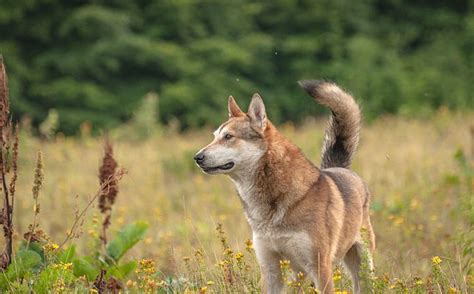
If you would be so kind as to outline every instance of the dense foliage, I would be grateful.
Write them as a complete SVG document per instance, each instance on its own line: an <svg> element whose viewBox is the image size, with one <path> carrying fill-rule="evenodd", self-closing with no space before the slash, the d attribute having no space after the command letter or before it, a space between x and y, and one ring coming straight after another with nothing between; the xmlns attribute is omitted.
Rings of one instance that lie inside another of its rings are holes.
<svg viewBox="0 0 474 294"><path fill-rule="evenodd" d="M372 117L381 113L402 113L417 114L444 105L454 108L472 108L474 36L474 7L467 1L345 0L301 1L278 0L261 3L248 0L231 1L153 0L87 0L1 0L0 5L0 48L10 75L12 106L16 117L27 115L37 124L44 120L49 110L55 108L59 114L60 130L70 134L75 132L81 122L88 120L97 129L114 126L129 119L147 92L154 91L159 95L160 119L165 123L177 117L183 127L196 127L223 119L226 98L230 93L245 105L253 92L259 91L268 103L270 116L275 121L300 120L317 109L297 86L296 81L303 78L328 78L336 81L359 97L363 104L366 116Z"/></svg>

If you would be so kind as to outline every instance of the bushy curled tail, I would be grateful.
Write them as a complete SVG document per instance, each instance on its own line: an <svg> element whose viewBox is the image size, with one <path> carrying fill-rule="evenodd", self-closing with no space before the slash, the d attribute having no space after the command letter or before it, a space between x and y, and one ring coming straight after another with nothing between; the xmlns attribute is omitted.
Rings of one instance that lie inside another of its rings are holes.
<svg viewBox="0 0 474 294"><path fill-rule="evenodd" d="M332 113L327 127L323 144L321 169L335 167L350 168L351 161L359 142L359 134L361 122L361 113L358 105L352 96L344 91L335 84L330 82L314 80L299 81L300 86L319 103L329 108Z"/></svg>

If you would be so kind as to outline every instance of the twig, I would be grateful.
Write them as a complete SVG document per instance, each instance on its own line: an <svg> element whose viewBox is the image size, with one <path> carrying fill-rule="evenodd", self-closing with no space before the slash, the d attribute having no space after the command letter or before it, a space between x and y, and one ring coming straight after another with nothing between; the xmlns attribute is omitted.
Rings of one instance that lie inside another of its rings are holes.
<svg viewBox="0 0 474 294"><path fill-rule="evenodd" d="M80 213L76 216L73 224L70 230L68 230L65 240L60 244L57 250L60 250L67 242L73 238L74 232L77 228L80 222L84 217L88 210L102 193L106 192L106 188L110 187L110 182L122 180L121 179L125 173L126 175L126 169L119 169L115 174L111 176L105 181L100 185L99 189L93 197L89 201Z"/></svg>
<svg viewBox="0 0 474 294"><path fill-rule="evenodd" d="M40 211L38 202L40 190L43 184L44 177L43 170L43 164L42 155L41 151L38 151L36 164L35 168L35 172L33 188L32 190L34 202L34 217L33 222L31 226L27 242L26 248L28 248L35 233L39 211Z"/></svg>

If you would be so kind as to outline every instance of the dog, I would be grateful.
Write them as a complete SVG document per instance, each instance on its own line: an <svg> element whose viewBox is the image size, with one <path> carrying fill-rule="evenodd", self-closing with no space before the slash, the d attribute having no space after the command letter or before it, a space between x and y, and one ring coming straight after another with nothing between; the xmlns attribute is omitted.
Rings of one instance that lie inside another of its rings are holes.
<svg viewBox="0 0 474 294"><path fill-rule="evenodd" d="M321 293L334 293L332 274L332 264L341 261L350 273L355 294L362 292L359 274L364 254L368 255L368 268L373 268L371 256L375 247L375 238L369 215L370 194L366 184L357 174L350 170L351 161L358 145L361 120L360 108L352 96L333 83L324 81L308 80L299 82L300 86L319 103L329 108L331 113L323 144L321 168L317 167L303 155L300 149L283 136L267 117L263 101L259 94L254 94L246 114L241 110L231 95L228 100L229 119L214 132L214 140L194 156L195 163L207 174L227 174L235 185L244 209L245 215L252 230L254 247L262 275L262 293L281 293L284 287L280 266L280 260L289 260L293 271L304 273ZM363 239L361 231L367 232L367 238Z"/></svg>

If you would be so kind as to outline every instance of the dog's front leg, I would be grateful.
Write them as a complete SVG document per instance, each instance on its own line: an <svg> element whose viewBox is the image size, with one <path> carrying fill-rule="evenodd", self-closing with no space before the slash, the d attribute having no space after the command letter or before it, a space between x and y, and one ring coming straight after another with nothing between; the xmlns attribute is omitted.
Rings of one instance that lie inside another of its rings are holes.
<svg viewBox="0 0 474 294"><path fill-rule="evenodd" d="M280 257L277 252L273 251L265 242L265 239L254 235L253 241L257 259L261 270L261 277L262 293L278 294L283 292L283 284L280 266Z"/></svg>
<svg viewBox="0 0 474 294"><path fill-rule="evenodd" d="M332 262L324 259L319 261L317 265L312 267L312 270L309 271L312 280L315 285L316 289L321 293L327 294L334 293L334 285L332 277Z"/></svg>

